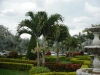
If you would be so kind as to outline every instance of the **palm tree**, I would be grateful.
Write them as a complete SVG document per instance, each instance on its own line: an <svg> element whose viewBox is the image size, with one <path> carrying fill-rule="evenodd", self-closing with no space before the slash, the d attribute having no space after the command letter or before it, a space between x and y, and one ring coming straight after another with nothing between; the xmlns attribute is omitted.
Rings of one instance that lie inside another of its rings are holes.
<svg viewBox="0 0 100 75"><path fill-rule="evenodd" d="M26 13L27 14L25 15L30 17L30 19L26 19L22 21L19 25L17 29L18 33L18 35L20 35L24 33L30 34L32 37L36 37L36 48L35 49L37 53L37 66L40 66L40 58L39 54L40 50L38 41L38 37L42 36L41 35L41 31L44 25L47 25L45 24L47 19L47 15L46 12L42 11L36 12L38 13L32 13L34 12L30 11ZM25 28L26 27L28 28Z"/></svg>
<svg viewBox="0 0 100 75"><path fill-rule="evenodd" d="M46 46L47 38L50 32L51 32L51 28L55 23L59 21L63 21L63 19L61 15L59 14L55 14L51 15L50 17L48 17L46 21L47 21L46 25L43 27L42 32L44 38L43 47L44 47L43 52L43 59L42 64L44 67L45 63L45 54Z"/></svg>
<svg viewBox="0 0 100 75"><path fill-rule="evenodd" d="M53 41L54 39L55 46L56 44L56 49L57 57L56 61L59 62L59 48L60 50L59 46L60 48L59 44L60 42L68 38L69 36L69 34L68 27L62 24L57 24L53 26L52 27L51 35L50 36Z"/></svg>
<svg viewBox="0 0 100 75"><path fill-rule="evenodd" d="M86 35L85 34L81 34L81 33L80 31L78 35L74 35L73 37L77 38L79 41L79 48L82 49L82 44L86 39Z"/></svg>

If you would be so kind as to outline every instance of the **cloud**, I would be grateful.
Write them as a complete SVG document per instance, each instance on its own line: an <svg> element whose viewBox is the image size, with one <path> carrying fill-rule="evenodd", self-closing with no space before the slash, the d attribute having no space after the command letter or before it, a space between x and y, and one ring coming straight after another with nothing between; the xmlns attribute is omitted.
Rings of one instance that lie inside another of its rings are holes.
<svg viewBox="0 0 100 75"><path fill-rule="evenodd" d="M78 23L88 22L90 19L89 17L85 16L81 16L79 17L73 18L73 22Z"/></svg>
<svg viewBox="0 0 100 75"><path fill-rule="evenodd" d="M93 6L91 5L87 2L86 1L84 10L90 13L100 13L100 7Z"/></svg>
<svg viewBox="0 0 100 75"><path fill-rule="evenodd" d="M64 24L66 24L69 28L69 30L72 35L75 34L76 34L83 30L84 28L92 26L90 25L93 24L100 24L100 10L99 3L100 1L98 0L91 0L93 1L89 0L0 0L0 24L4 25L9 28L12 32L14 34L16 34L16 28L19 23L20 22L26 18L25 13L31 10L31 11L36 12L41 10L46 11L48 15L54 14L56 13L60 14L64 17L65 21L64 19ZM28 35L23 35L20 37L28 37Z"/></svg>

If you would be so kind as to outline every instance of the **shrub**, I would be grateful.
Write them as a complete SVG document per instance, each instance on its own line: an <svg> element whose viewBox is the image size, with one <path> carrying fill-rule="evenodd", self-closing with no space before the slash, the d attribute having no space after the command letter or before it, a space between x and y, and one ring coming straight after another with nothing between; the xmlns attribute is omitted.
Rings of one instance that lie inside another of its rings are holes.
<svg viewBox="0 0 100 75"><path fill-rule="evenodd" d="M46 51L46 55L51 55L51 52L49 50L47 53Z"/></svg>
<svg viewBox="0 0 100 75"><path fill-rule="evenodd" d="M43 73L50 72L50 70L46 67L32 67L29 72L30 75L36 74L39 73Z"/></svg>
<svg viewBox="0 0 100 75"><path fill-rule="evenodd" d="M46 62L56 62L56 57L54 56L46 56Z"/></svg>
<svg viewBox="0 0 100 75"><path fill-rule="evenodd" d="M6 58L0 58L0 62L8 62L19 63L23 63L32 64L36 65L36 62L32 60L22 60L18 59Z"/></svg>
<svg viewBox="0 0 100 75"><path fill-rule="evenodd" d="M19 70L27 70L32 69L30 68L34 65L30 64L19 63L7 62L0 62L0 68L2 69L6 69Z"/></svg>
<svg viewBox="0 0 100 75"><path fill-rule="evenodd" d="M82 65L81 68L88 68L88 65Z"/></svg>
<svg viewBox="0 0 100 75"><path fill-rule="evenodd" d="M68 64L56 63L50 63L46 62L45 66L47 67L52 71L60 72L58 71L63 72L68 72L71 71L69 72L75 71L81 67L81 64Z"/></svg>
<svg viewBox="0 0 100 75"><path fill-rule="evenodd" d="M81 54L79 55L84 55L84 52L82 51L78 52Z"/></svg>
<svg viewBox="0 0 100 75"><path fill-rule="evenodd" d="M36 38L35 37L31 37L28 47L28 50L26 56L27 59L34 60L36 59L37 55L36 53L32 54L34 53L31 53L31 49L34 49L36 46Z"/></svg>
<svg viewBox="0 0 100 75"><path fill-rule="evenodd" d="M8 57L13 58L17 58L18 56L18 52L16 51L10 51Z"/></svg>
<svg viewBox="0 0 100 75"><path fill-rule="evenodd" d="M22 60L26 60L27 58L26 57L22 57Z"/></svg>
<svg viewBox="0 0 100 75"><path fill-rule="evenodd" d="M86 60L84 63L84 65L86 65L90 66L90 61Z"/></svg>

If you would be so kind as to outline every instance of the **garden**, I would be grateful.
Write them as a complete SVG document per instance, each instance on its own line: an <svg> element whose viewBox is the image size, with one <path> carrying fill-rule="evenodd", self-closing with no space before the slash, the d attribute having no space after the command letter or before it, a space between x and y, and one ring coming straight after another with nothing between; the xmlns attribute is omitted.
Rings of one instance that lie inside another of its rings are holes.
<svg viewBox="0 0 100 75"><path fill-rule="evenodd" d="M87 45L87 41L88 39L92 40L94 36L93 35L93 34L85 29L84 32L88 33L86 34L82 34L80 33L77 35L72 36L70 35L68 27L62 23L63 21L63 17L59 14L55 14L48 16L46 12L44 11L40 11L36 13L34 13L31 11L30 11L26 13L26 16L30 17L30 19L27 19L23 20L18 24L17 29L17 33L18 34L14 35L8 30L5 31L6 28L1 25L0 27L2 30L0 34L0 41L3 41L1 42L0 43L0 50L4 49L9 51L9 53L3 56L1 54L0 59L0 75L76 75L76 70L80 68L87 68L91 66L90 62L91 58L90 58L89 54L84 54L85 50L84 51L84 46ZM32 37L28 40L20 38L21 34L25 34L24 33L30 34L31 36ZM52 55L52 52L56 53ZM88 41L88 44L89 46L89 42ZM83 45L81 44L86 43ZM42 36L42 40L41 38Z"/></svg>
<svg viewBox="0 0 100 75"><path fill-rule="evenodd" d="M76 75L76 70L80 68L85 68L90 67L90 60L91 60L90 56L86 55L83 55L79 54L77 55L72 57L68 57L68 55L64 56L60 56L59 58L60 60L58 64L56 61L56 56L48 55L46 55L46 60L45 67L37 67L37 63L36 60L31 60L23 59L23 57L19 59L20 58L14 58L16 59L12 58L0 58L0 71L1 75L14 75L12 74L19 75L17 74L22 75Z"/></svg>

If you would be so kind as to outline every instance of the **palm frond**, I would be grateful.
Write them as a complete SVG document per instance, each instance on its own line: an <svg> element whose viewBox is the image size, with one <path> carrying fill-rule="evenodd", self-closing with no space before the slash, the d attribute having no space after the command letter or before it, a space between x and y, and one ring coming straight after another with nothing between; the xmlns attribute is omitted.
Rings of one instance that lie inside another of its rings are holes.
<svg viewBox="0 0 100 75"><path fill-rule="evenodd" d="M31 31L27 29L23 29L18 31L18 36L19 36L24 33L31 34L29 35L34 35L35 37L35 34Z"/></svg>

